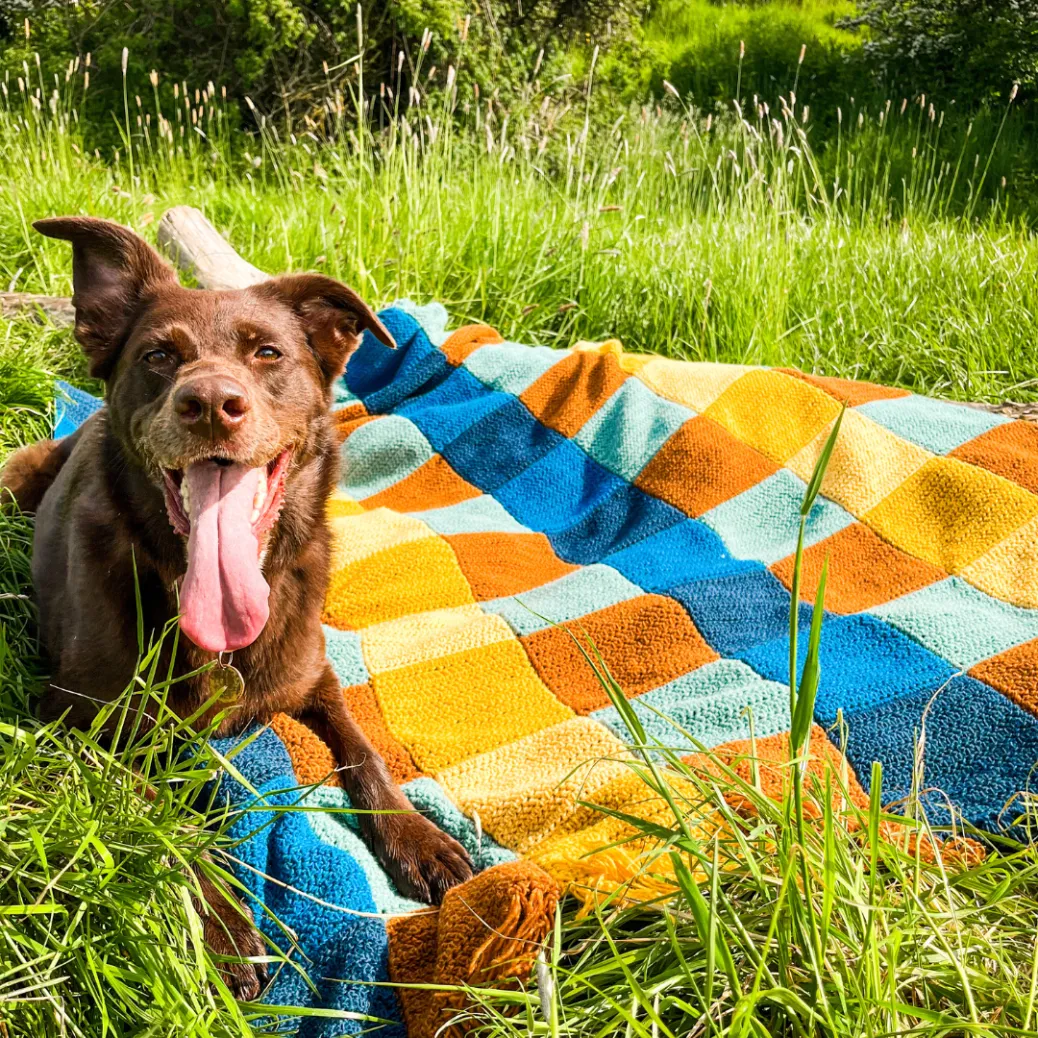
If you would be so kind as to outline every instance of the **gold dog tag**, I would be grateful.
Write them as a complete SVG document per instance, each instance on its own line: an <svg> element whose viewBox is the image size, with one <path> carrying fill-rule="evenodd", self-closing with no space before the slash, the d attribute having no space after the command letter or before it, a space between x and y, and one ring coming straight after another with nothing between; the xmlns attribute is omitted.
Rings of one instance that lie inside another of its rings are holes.
<svg viewBox="0 0 1038 1038"><path fill-rule="evenodd" d="M209 687L211 696L216 696L220 703L234 703L240 699L244 691L245 686L243 677L236 667L218 661L209 672Z"/></svg>

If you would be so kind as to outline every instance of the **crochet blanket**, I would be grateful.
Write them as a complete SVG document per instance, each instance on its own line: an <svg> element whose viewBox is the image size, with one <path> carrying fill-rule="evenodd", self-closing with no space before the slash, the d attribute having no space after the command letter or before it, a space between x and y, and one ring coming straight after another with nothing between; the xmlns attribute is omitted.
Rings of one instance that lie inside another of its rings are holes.
<svg viewBox="0 0 1038 1038"><path fill-rule="evenodd" d="M855 790L867 791L872 761L882 761L887 803L910 794L916 741L925 727L924 787L930 816L940 824L954 811L985 830L1005 829L1038 753L1038 427L899 390L785 370L693 363L625 353L615 341L560 351L511 343L482 325L445 333L445 311L402 302L380 315L400 345L392 352L367 337L335 393L344 475L330 506L335 558L325 613L328 652L351 708L414 803L467 846L481 873L432 913L399 897L344 814L320 810L347 804L341 788L323 784L334 766L327 749L301 724L280 716L234 761L272 810L241 815L233 828L255 910L272 940L287 948L286 935L261 906L293 929L312 988L293 970L281 970L263 998L273 1004L329 1008L407 1024L410 1035L431 1035L461 1001L450 991L395 991L378 982L482 983L524 973L551 924L560 885L606 890L638 872L637 846L623 845L624 823L587 805L667 817L628 768L625 726L564 625L588 633L653 740L679 747L682 740L661 710L706 747L735 748L754 731L759 753L778 752L789 726L788 637L792 559L805 484L843 404L848 408L807 533L801 626L806 629L821 562L830 561L812 750L849 765ZM359 1020L304 1018L300 1036L350 1033L372 1026ZM226 792L236 804L255 799L230 779ZM314 810L273 814L289 803Z"/></svg>

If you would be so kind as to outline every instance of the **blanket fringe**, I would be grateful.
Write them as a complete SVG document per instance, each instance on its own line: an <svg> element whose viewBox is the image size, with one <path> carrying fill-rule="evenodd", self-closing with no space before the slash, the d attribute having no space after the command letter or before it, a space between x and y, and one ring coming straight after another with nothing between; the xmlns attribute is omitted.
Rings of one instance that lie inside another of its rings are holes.
<svg viewBox="0 0 1038 1038"><path fill-rule="evenodd" d="M472 1028L472 1022L459 1018L470 1005L468 987L504 987L519 984L529 976L534 962L554 924L560 892L557 884L545 871L529 861L519 860L493 867L448 892L438 913L400 917L390 923L390 973L394 982L446 985L446 990L428 991L400 990L408 1032L411 1038L433 1038L434 1034L457 1038Z"/></svg>

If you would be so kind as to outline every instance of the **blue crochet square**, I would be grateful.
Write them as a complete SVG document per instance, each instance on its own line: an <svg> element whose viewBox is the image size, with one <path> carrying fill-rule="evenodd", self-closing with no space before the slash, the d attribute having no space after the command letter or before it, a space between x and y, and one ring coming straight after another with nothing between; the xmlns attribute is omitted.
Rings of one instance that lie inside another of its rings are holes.
<svg viewBox="0 0 1038 1038"><path fill-rule="evenodd" d="M701 745L711 748L726 742L749 738L751 733L761 737L788 730L790 723L788 686L762 678L742 661L721 658L631 700L631 704L649 738L682 754L694 752ZM615 708L611 706L594 712L590 716L608 727L624 742L633 739ZM683 729L697 741L693 745L679 729Z"/></svg>
<svg viewBox="0 0 1038 1038"><path fill-rule="evenodd" d="M526 469L566 442L563 436L539 423L516 397L508 397L502 405L487 415L475 426L442 449L443 456L462 477L484 491L496 493L499 487L518 476Z"/></svg>
<svg viewBox="0 0 1038 1038"><path fill-rule="evenodd" d="M493 389L517 396L523 392L548 370L568 356L568 351L556 350L549 347L534 347L516 343L506 342L487 348L477 349L466 358L463 364L480 382Z"/></svg>
<svg viewBox="0 0 1038 1038"><path fill-rule="evenodd" d="M637 543L684 520L684 515L672 506L628 484L624 483L591 510L579 521L566 529L551 535L552 544L557 554L566 561L582 564L598 561L611 552L615 552Z"/></svg>
<svg viewBox="0 0 1038 1038"><path fill-rule="evenodd" d="M369 331L365 331L360 346L350 360L345 375L347 388L361 398L370 412L384 412L390 410L408 397L442 381L453 371L442 352L434 346L414 318L400 310L389 308L379 315L397 343L397 349L390 349L378 341Z"/></svg>
<svg viewBox="0 0 1038 1038"><path fill-rule="evenodd" d="M706 525L696 520L684 518L680 522L659 531L642 540L604 556L603 561L614 567L647 591L661 591L704 578L760 569L756 563L732 558L718 535Z"/></svg>
<svg viewBox="0 0 1038 1038"><path fill-rule="evenodd" d="M658 396L636 378L628 378L576 434L573 439L606 468L628 481L633 481L663 445L684 422L695 416L692 410Z"/></svg>
<svg viewBox="0 0 1038 1038"><path fill-rule="evenodd" d="M54 439L60 439L76 431L86 420L103 407L104 401L60 379L56 384L54 428Z"/></svg>
<svg viewBox="0 0 1038 1038"><path fill-rule="evenodd" d="M893 625L963 671L967 671L982 660L1038 637L1038 610L1020 608L985 594L959 578L954 576L870 609L871 614Z"/></svg>
<svg viewBox="0 0 1038 1038"><path fill-rule="evenodd" d="M470 533L496 532L503 533L530 533L529 529L518 522L490 495L483 494L454 505L410 513L416 518L426 523L433 531L442 536Z"/></svg>
<svg viewBox="0 0 1038 1038"><path fill-rule="evenodd" d="M838 710L856 712L921 692L933 693L955 674L956 670L945 661L890 625L863 614L854 616L827 616L823 625L819 654L821 673L814 718L826 728L836 723ZM789 640L787 635L739 652L740 657L766 677L782 681L789 680ZM807 652L809 618L807 623L801 623L798 644L798 666L801 671Z"/></svg>
<svg viewBox="0 0 1038 1038"><path fill-rule="evenodd" d="M1022 808L1011 800L1034 783L1033 764L1038 758L1038 719L983 682L960 674L936 693L928 689L847 714L848 736L844 752L867 790L873 761L883 761L883 803L895 802L911 794L917 737L925 729L923 768L924 804L929 819L936 824L947 824L950 819L947 805L949 798L967 819L986 830L998 832L1009 827Z"/></svg>
<svg viewBox="0 0 1038 1038"><path fill-rule="evenodd" d="M445 380L396 408L394 413L411 420L420 428L435 450L443 452L446 446L477 425L495 410L510 402L511 398L505 394L489 391L464 369L453 369Z"/></svg>
<svg viewBox="0 0 1038 1038"><path fill-rule="evenodd" d="M410 475L433 456L434 451L427 439L414 423L405 418L391 414L361 425L344 441L340 450L341 468L340 487L353 498L362 500L390 487Z"/></svg>
<svg viewBox="0 0 1038 1038"><path fill-rule="evenodd" d="M752 647L780 638L789 631L790 593L766 568L756 567L717 578L696 580L690 583L670 588L667 593L686 608L703 637L720 654L726 656L741 655ZM765 676L780 681L788 681L788 658L784 669L761 670L753 661L744 657ZM801 629L806 631L810 621L811 609L805 604L801 604L799 614Z"/></svg>
<svg viewBox="0 0 1038 1038"><path fill-rule="evenodd" d="M347 686L362 684L369 680L369 675L362 653L360 632L340 630L327 625L322 625L326 642L326 654L341 684Z"/></svg>
<svg viewBox="0 0 1038 1038"><path fill-rule="evenodd" d="M807 488L804 482L787 469L781 469L761 482L703 514L701 520L720 534L731 554L738 558L754 559L769 566L795 552L799 528L800 510ZM805 546L809 546L838 532L854 522L854 518L836 503L819 496L808 518L805 531Z"/></svg>
<svg viewBox="0 0 1038 1038"><path fill-rule="evenodd" d="M513 516L534 531L555 534L581 522L600 502L622 486L622 482L570 442L560 437L561 443L512 479L494 491L494 495Z"/></svg>
<svg viewBox="0 0 1038 1038"><path fill-rule="evenodd" d="M526 635L546 628L555 623L565 623L602 609L639 597L642 593L640 588L633 584L612 568L601 564L583 567L550 582L519 594L482 603L481 607L485 613L495 613L504 617L518 635Z"/></svg>

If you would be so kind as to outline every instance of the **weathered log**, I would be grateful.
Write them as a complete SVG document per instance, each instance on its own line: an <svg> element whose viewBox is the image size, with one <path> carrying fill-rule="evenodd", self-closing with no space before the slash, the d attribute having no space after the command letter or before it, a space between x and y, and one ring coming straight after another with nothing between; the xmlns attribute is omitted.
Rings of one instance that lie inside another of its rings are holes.
<svg viewBox="0 0 1038 1038"><path fill-rule="evenodd" d="M53 324L60 327L69 326L74 323L74 311L70 298L13 292L0 292L0 313L5 318L20 316L42 316L49 319Z"/></svg>
<svg viewBox="0 0 1038 1038"><path fill-rule="evenodd" d="M157 240L160 247L181 270L193 276L200 287L213 290L239 289L267 280L269 276L242 258L198 209L190 206L178 206L167 210L157 226Z"/></svg>
<svg viewBox="0 0 1038 1038"><path fill-rule="evenodd" d="M237 252L196 207L178 206L167 210L157 226L157 240L160 247L181 270L194 277L200 287L213 290L229 290L241 288L267 280L269 276L241 257ZM7 292L0 294L0 315L8 317L35 311L48 317L55 325L66 326L74 323L74 311L68 298ZM1004 401L1000 403L969 402L962 405L1038 423L1038 402Z"/></svg>

